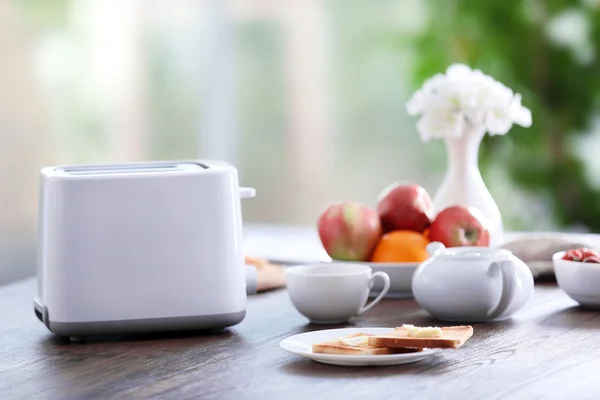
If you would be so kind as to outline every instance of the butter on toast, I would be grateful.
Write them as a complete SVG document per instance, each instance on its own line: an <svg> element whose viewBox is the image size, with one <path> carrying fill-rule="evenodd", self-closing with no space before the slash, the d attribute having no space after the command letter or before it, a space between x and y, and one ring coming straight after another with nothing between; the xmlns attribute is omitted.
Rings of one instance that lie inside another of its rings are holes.
<svg viewBox="0 0 600 400"><path fill-rule="evenodd" d="M421 351L421 349L415 348L390 348L373 345L370 345L367 341L375 335L359 332L350 335L332 340L319 343L312 345L312 352L315 353L331 354L346 355L378 355L389 354L408 353Z"/></svg>
<svg viewBox="0 0 600 400"><path fill-rule="evenodd" d="M442 336L438 337L412 337L409 330L403 327L397 327L388 334L382 335L373 335L368 338L368 344L375 347L400 348L460 348L473 334L473 330L472 326L451 326L451 327L441 327Z"/></svg>

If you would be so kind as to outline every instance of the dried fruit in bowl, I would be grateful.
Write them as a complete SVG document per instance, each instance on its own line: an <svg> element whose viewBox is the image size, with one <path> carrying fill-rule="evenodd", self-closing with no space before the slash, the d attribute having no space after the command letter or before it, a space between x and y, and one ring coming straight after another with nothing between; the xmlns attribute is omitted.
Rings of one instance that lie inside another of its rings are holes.
<svg viewBox="0 0 600 400"><path fill-rule="evenodd" d="M575 249L571 249L565 252L565 254L562 259L565 260L578 262L591 263L600 263L600 254L598 251L587 248L583 248Z"/></svg>

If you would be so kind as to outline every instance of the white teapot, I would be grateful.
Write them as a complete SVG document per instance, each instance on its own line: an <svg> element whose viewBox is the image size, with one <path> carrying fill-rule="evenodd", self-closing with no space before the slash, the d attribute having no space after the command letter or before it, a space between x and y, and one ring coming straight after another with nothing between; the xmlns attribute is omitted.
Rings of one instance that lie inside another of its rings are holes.
<svg viewBox="0 0 600 400"><path fill-rule="evenodd" d="M527 265L507 250L484 247L459 247L445 248L441 242L431 242L427 248L430 257L417 268L413 276L412 288L415 299L421 307L440 320L456 322L477 322L498 321L507 319L526 305L533 295L534 286L533 277Z"/></svg>

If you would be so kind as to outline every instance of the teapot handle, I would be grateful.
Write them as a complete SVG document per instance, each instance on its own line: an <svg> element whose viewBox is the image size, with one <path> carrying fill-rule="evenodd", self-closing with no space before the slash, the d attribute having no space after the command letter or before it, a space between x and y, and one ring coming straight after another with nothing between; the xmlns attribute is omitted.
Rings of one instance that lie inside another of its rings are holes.
<svg viewBox="0 0 600 400"><path fill-rule="evenodd" d="M488 312L487 317L491 319L494 319L499 317L506 312L513 302L516 296L517 280L515 264L509 260L501 260L499 261L495 261L491 263L488 269L488 276L500 273L502 283L500 300L497 306L492 310Z"/></svg>

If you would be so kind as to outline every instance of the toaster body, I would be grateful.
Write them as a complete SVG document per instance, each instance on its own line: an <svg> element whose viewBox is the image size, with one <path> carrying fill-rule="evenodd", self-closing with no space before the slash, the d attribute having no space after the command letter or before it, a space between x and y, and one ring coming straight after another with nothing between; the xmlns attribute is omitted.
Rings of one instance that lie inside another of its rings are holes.
<svg viewBox="0 0 600 400"><path fill-rule="evenodd" d="M34 301L36 314L52 332L62 336L86 336L90 335L222 328L239 323L245 317L246 295L240 197L253 197L252 189L239 188L237 169L225 163L187 161L134 164L43 168L41 172L38 265L38 294Z"/></svg>

